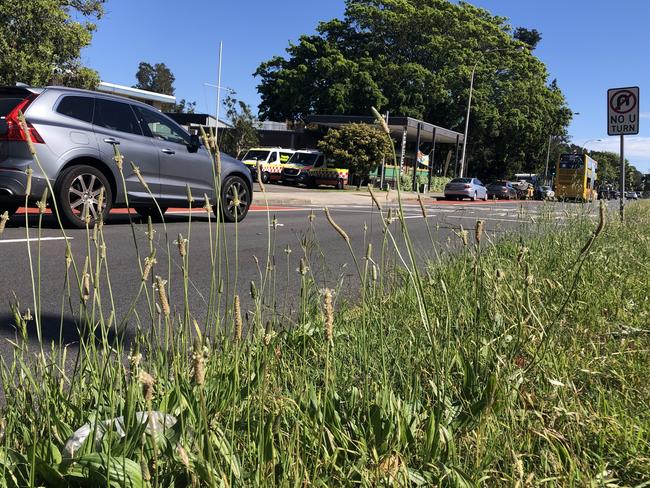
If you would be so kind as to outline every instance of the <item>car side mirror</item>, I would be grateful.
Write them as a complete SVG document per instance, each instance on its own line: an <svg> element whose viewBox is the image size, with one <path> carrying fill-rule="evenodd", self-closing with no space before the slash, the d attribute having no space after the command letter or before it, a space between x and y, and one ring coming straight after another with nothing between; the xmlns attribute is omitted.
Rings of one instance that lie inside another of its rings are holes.
<svg viewBox="0 0 650 488"><path fill-rule="evenodd" d="M0 118L0 136L4 136L8 134L8 124L5 118Z"/></svg>
<svg viewBox="0 0 650 488"><path fill-rule="evenodd" d="M201 141L198 135L197 134L193 134L191 135L190 136L190 142L188 146L188 151L191 153L196 153L201 146Z"/></svg>

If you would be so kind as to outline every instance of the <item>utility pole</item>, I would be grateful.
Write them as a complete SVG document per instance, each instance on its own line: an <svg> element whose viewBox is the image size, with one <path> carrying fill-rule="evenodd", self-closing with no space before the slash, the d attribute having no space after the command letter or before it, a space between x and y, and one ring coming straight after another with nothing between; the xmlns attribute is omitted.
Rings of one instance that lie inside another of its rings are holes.
<svg viewBox="0 0 650 488"><path fill-rule="evenodd" d="M547 151L547 155L545 168L544 181L545 184L548 185L548 170L550 158L550 152L552 137L554 136L550 135L549 137Z"/></svg>

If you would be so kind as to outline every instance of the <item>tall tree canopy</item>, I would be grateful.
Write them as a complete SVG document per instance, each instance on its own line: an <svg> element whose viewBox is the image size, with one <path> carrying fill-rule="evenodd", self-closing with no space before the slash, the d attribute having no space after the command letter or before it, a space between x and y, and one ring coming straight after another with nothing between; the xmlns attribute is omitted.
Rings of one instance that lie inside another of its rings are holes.
<svg viewBox="0 0 650 488"><path fill-rule="evenodd" d="M147 62L140 62L135 76L137 81L134 87L140 89L168 95L175 95L175 90L174 85L175 77L170 69L163 63L157 63L153 65ZM163 104L163 111L168 112L194 113L196 106L196 102L192 102L182 99L177 104Z"/></svg>
<svg viewBox="0 0 650 488"><path fill-rule="evenodd" d="M136 74L137 84L133 87L140 89L168 95L174 95L175 91L174 87L175 77L165 63L157 63L153 65L147 62L140 62Z"/></svg>
<svg viewBox="0 0 650 488"><path fill-rule="evenodd" d="M93 88L99 83L99 76L95 71L83 66L79 59L81 50L90 44L92 35L96 28L93 21L102 17L104 0L1 0L0 5L0 85L14 85L19 82L37 86L56 84L86 88Z"/></svg>
<svg viewBox="0 0 650 488"><path fill-rule="evenodd" d="M505 176L519 170L534 170L544 166L549 135L564 138L571 115L561 91L555 82L549 84L546 66L533 55L530 45L517 39L507 20L464 2L452 3L446 0L347 0L344 18L321 23L315 35L302 36L298 43L289 45L286 57L277 56L259 66L255 74L261 78L258 88L261 95L260 116L267 119L295 119L312 113L369 114L371 106L399 115L416 117L463 132L472 68L476 65L474 96L468 139L468 162L471 174Z"/></svg>

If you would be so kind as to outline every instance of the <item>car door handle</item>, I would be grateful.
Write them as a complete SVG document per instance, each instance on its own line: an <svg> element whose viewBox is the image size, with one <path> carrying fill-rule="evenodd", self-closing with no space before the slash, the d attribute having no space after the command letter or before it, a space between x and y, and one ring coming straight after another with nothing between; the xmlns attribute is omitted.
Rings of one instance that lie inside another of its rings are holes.
<svg viewBox="0 0 650 488"><path fill-rule="evenodd" d="M120 143L120 141L114 138L110 137L104 139L104 142L110 144L119 145Z"/></svg>
<svg viewBox="0 0 650 488"><path fill-rule="evenodd" d="M162 149L161 151L166 154L171 155L175 154L175 151L168 149Z"/></svg>

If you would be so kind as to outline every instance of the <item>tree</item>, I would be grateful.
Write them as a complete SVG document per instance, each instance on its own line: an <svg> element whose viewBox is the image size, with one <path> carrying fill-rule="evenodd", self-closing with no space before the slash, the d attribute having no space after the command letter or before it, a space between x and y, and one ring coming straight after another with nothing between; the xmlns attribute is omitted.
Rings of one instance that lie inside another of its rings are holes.
<svg viewBox="0 0 650 488"><path fill-rule="evenodd" d="M82 66L79 59L81 50L90 44L96 25L92 22L101 18L103 14L103 0L1 0L0 8L0 85L14 85L19 82L37 86L57 84L83 88L93 88L99 83L99 76L95 71Z"/></svg>
<svg viewBox="0 0 650 488"><path fill-rule="evenodd" d="M137 83L134 87L140 89L173 96L175 93L174 83L176 78L165 63L157 63L153 65L147 62L140 62L136 74ZM162 110L166 112L187 113L194 113L196 106L196 102L190 102L185 99L181 99L177 104L163 104Z"/></svg>
<svg viewBox="0 0 650 488"><path fill-rule="evenodd" d="M541 33L534 29L530 30L522 27L518 27L514 32L513 37L518 40L528 45L532 51L534 50L542 39Z"/></svg>
<svg viewBox="0 0 650 488"><path fill-rule="evenodd" d="M549 136L564 139L572 114L557 83L549 83L546 66L533 55L529 45L517 39L507 20L464 2L454 3L444 0L347 0L344 18L320 23L316 35L302 36L298 43L288 46L286 57L277 56L259 66L255 74L261 78L257 89L261 95L260 116L264 119L296 119L315 113L350 115L367 115L372 106L395 115L416 117L463 133L472 67L476 66L473 104L469 129L467 162L472 175L506 177L518 171L532 171L545 165Z"/></svg>
<svg viewBox="0 0 650 488"><path fill-rule="evenodd" d="M146 62L140 62L138 68L136 75L137 83L134 87L140 89L168 95L174 95L175 91L174 86L175 78L170 69L163 63L156 63L154 66Z"/></svg>
<svg viewBox="0 0 650 488"><path fill-rule="evenodd" d="M230 155L237 157L245 150L255 146L259 143L259 135L255 126L256 120L252 113L251 107L245 103L229 95L224 102L226 110L226 116L233 127L224 131L223 132L219 142L221 150Z"/></svg>
<svg viewBox="0 0 650 488"><path fill-rule="evenodd" d="M339 129L331 129L319 143L319 148L330 158L348 164L351 171L356 175L365 178L387 157L392 153L391 141L385 133L376 127L369 124L346 124Z"/></svg>

